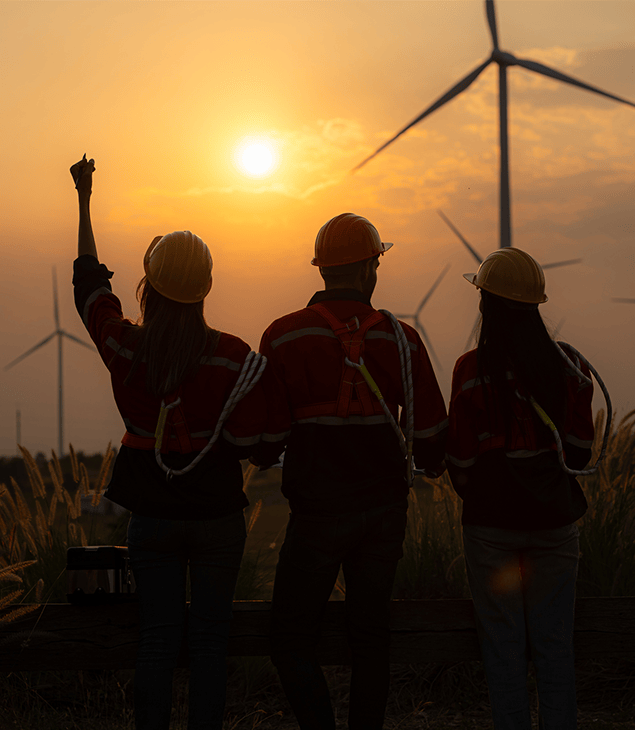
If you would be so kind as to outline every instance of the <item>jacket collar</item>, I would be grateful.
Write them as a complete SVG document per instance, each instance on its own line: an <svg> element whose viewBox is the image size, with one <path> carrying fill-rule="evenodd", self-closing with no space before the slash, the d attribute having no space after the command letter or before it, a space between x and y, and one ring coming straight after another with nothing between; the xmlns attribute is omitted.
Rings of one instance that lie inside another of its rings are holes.
<svg viewBox="0 0 635 730"><path fill-rule="evenodd" d="M327 301L339 301L337 300L356 301L362 303L372 308L370 298L361 292L355 289L342 288L317 291L306 306Z"/></svg>

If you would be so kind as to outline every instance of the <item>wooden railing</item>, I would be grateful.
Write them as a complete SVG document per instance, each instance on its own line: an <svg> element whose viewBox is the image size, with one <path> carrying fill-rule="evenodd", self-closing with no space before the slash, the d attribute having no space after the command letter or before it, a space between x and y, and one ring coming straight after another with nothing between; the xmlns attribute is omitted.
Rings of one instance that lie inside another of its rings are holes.
<svg viewBox="0 0 635 730"><path fill-rule="evenodd" d="M79 606L67 604L48 604L13 622L5 623L2 618L15 606L0 611L0 671L56 669L121 669L134 667L138 633L138 610L136 604L122 604L107 606ZM480 659L473 617L472 604L470 600L397 600L392 603L391 635L391 661L395 663L454 662ZM635 655L635 597L615 598L581 598L577 600L574 638L576 657L580 659L616 657L631 658ZM229 649L230 656L266 656L269 652L270 601L235 601ZM330 601L326 611L318 653L322 664L346 664L350 662L345 635L343 602ZM187 665L187 657L182 655L180 665Z"/></svg>

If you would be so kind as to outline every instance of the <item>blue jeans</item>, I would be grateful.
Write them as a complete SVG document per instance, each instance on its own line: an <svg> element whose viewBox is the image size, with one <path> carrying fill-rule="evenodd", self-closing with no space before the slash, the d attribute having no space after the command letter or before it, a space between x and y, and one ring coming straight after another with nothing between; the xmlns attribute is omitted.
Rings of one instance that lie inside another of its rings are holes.
<svg viewBox="0 0 635 730"><path fill-rule="evenodd" d="M140 629L134 688L136 730L169 730L172 702L172 679L183 640L187 641L190 669L188 730L221 730L223 721L226 685L226 650L232 613L232 601L246 536L243 511L216 519L202 520L171 520L132 515L128 529L129 555L138 593ZM190 573L191 601L186 625L186 581L188 565Z"/></svg>
<svg viewBox="0 0 635 730"><path fill-rule="evenodd" d="M531 730L527 674L529 659L534 663L539 703L539 730L573 730L577 725L573 640L575 588L579 555L579 534L577 526L573 524L555 529L526 531L464 525L463 536L468 578L474 604L475 616L491 703L495 730Z"/></svg>
<svg viewBox="0 0 635 730"><path fill-rule="evenodd" d="M405 532L407 503L405 502L356 513L336 515L296 514L291 515L276 571L272 608L272 659L301 730L335 730L335 722L326 682L315 652L325 607L342 566L346 585L345 608L347 634L352 656L352 666L348 722L350 730L382 730L389 687L390 601L397 564L402 555L402 545Z"/></svg>

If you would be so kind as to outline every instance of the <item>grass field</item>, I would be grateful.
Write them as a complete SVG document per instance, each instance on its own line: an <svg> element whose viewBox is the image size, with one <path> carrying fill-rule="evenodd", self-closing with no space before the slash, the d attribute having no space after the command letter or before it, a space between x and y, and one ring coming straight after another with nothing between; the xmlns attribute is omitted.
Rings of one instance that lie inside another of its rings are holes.
<svg viewBox="0 0 635 730"><path fill-rule="evenodd" d="M81 504L98 507L113 456L109 448L99 466L89 471L73 454L60 462L54 455L43 471L25 451L26 477L22 485L14 479L0 489L0 605L66 600L65 567L67 546L85 544L125 544L126 515L81 514ZM635 595L635 412L613 428L606 458L597 474L581 479L590 507L581 524L581 556L578 593L586 596ZM0 678L0 687L4 700L0 712L0 728L63 730L71 729L122 730L134 727L132 715L132 671L15 673ZM393 594L397 598L469 597L461 548L460 504L446 476L434 482L418 477L411 494L407 534ZM491 728L486 685L479 661L451 665L427 664L393 667L391 695L385 730L424 728ZM245 488L251 504L246 513L250 529L235 598L270 598L278 551L283 539L289 509L280 492L281 470L258 472L245 466ZM286 729L298 727L291 716L274 670L267 658L229 659L228 703L225 730ZM635 728L635 661L578 662L577 675L581 728ZM329 667L326 671L338 717L338 727L345 727L349 673L348 667ZM178 670L175 685L173 729L186 729L186 672ZM331 598L342 600L346 588L341 578ZM596 432L603 430L599 414Z"/></svg>

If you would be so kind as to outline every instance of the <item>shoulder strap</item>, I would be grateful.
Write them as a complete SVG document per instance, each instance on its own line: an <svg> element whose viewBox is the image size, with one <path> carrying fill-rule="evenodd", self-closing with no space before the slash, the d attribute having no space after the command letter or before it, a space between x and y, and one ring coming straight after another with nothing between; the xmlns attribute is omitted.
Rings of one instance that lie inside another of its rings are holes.
<svg viewBox="0 0 635 730"><path fill-rule="evenodd" d="M339 340L346 356L351 362L359 363L363 348L365 335L369 329L386 318L380 311L375 311L360 323L357 315L346 323L337 318L323 303L316 303L309 307L325 319ZM337 402L336 416L344 418L350 414L353 397L353 388L355 386L363 415L373 415L376 411L370 390L362 376L351 366L345 366L343 370Z"/></svg>

